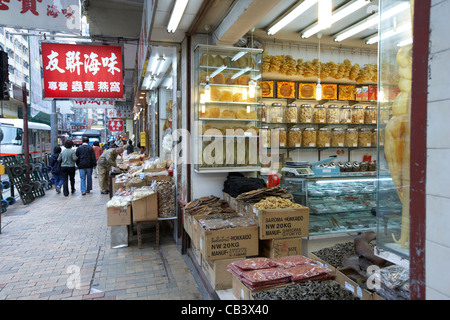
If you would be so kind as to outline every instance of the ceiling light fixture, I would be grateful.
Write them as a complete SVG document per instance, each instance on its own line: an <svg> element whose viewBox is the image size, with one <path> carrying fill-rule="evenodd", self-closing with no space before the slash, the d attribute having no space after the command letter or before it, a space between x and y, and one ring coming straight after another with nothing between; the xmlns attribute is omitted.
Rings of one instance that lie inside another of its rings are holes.
<svg viewBox="0 0 450 320"><path fill-rule="evenodd" d="M379 14L378 12L344 30L336 35L334 39L337 42L342 41L364 30L374 26L378 24L379 20ZM383 21L409 8L409 2L402 2L399 4L395 5L389 9L384 12L381 18L382 22Z"/></svg>
<svg viewBox="0 0 450 320"><path fill-rule="evenodd" d="M168 33L174 33L176 30L180 22L188 3L188 0L176 0L176 1L171 14L167 28Z"/></svg>
<svg viewBox="0 0 450 320"><path fill-rule="evenodd" d="M348 3L333 11L331 18L331 24L335 23L341 20L349 15L354 12L368 4L370 2L367 0L355 0ZM304 38L308 38L322 30L324 28L318 23L314 23L308 27L302 32L301 37Z"/></svg>
<svg viewBox="0 0 450 320"><path fill-rule="evenodd" d="M223 65L222 66L216 69L210 76L212 78L213 78L218 74L227 68L227 66Z"/></svg>
<svg viewBox="0 0 450 320"><path fill-rule="evenodd" d="M321 27L322 29L326 29L330 27L331 27L332 20L331 22L332 12L332 0L322 0L318 1L318 23Z"/></svg>
<svg viewBox="0 0 450 320"><path fill-rule="evenodd" d="M246 51L242 51L240 52L239 52L232 57L231 61L235 61L242 57L243 56L247 53Z"/></svg>
<svg viewBox="0 0 450 320"><path fill-rule="evenodd" d="M159 59L158 57L158 62L156 70L156 73L154 74L159 75L161 73L163 65L164 65L165 59L163 55L160 55Z"/></svg>
<svg viewBox="0 0 450 320"><path fill-rule="evenodd" d="M273 35L283 28L318 2L318 0L305 0L300 2L299 3L299 4L291 10L283 17L275 23L268 28L267 33L269 35Z"/></svg>
<svg viewBox="0 0 450 320"><path fill-rule="evenodd" d="M406 23L396 28L391 29L385 32L381 35L381 40L383 40L387 39L391 37L407 31L411 31L412 28L411 23ZM378 33L374 36L372 36L368 38L365 42L367 44L372 44L376 43L380 40L379 33Z"/></svg>

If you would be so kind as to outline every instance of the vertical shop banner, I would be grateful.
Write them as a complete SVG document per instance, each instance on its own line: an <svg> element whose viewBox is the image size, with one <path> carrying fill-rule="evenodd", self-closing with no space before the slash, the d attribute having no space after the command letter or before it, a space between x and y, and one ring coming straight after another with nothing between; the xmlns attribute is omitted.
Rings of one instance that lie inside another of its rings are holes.
<svg viewBox="0 0 450 320"><path fill-rule="evenodd" d="M65 33L75 33L79 34L81 31L81 8L79 0L0 0L0 25L25 29L32 29L47 30L52 32Z"/></svg>
<svg viewBox="0 0 450 320"><path fill-rule="evenodd" d="M122 46L93 45L77 44L67 44L47 42L41 42L43 73L44 98L49 99L113 99L124 100L124 95L123 50Z"/></svg>
<svg viewBox="0 0 450 320"><path fill-rule="evenodd" d="M123 124L123 120L109 120L108 127L111 132L119 132L123 131L124 127Z"/></svg>

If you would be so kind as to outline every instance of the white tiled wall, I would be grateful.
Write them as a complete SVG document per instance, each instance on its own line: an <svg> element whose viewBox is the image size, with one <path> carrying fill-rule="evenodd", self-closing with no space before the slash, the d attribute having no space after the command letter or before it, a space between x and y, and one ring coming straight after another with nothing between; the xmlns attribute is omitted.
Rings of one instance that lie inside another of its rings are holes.
<svg viewBox="0 0 450 320"><path fill-rule="evenodd" d="M428 92L427 139L426 205L426 258L426 296L427 300L436 299L450 299L450 275L448 271L450 267L450 234L449 230L450 224L450 169L447 165L450 161L450 80L448 74L450 67L450 39L448 35L448 18L450 14L450 0L431 0L430 33L430 46Z"/></svg>

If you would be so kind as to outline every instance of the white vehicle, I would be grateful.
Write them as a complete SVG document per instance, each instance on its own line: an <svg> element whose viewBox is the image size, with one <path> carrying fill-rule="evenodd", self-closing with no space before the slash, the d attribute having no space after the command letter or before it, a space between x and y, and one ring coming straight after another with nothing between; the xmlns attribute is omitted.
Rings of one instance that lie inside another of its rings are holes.
<svg viewBox="0 0 450 320"><path fill-rule="evenodd" d="M12 119L0 118L0 125L3 135L0 147L0 156L20 155L24 154L24 150L23 141L24 137L23 130L23 119ZM51 127L45 124L33 122L28 122L28 126L29 152L33 159L44 159L45 153L51 153L51 148L50 133Z"/></svg>

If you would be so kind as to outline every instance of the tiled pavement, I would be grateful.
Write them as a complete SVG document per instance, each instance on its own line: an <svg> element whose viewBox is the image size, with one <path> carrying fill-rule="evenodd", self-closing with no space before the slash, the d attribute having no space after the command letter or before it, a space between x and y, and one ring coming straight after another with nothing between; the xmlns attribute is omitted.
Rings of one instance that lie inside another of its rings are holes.
<svg viewBox="0 0 450 320"><path fill-rule="evenodd" d="M143 248L137 249L137 235L131 235L128 247L120 248L111 248L110 228L106 224L106 203L110 198L106 195L101 195L95 178L93 192L84 196L79 192L79 179L76 184L78 189L75 194L65 197L61 194L56 194L54 188L47 191L45 196L37 199L29 205L23 205L20 199L2 214L0 241L0 300L81 300L90 299L135 300L199 300L203 299L202 290L197 285L195 277L189 268L190 261L179 252L179 248L172 237L172 229L166 224L161 224L159 249L155 244L155 226L149 225L143 229Z"/></svg>

